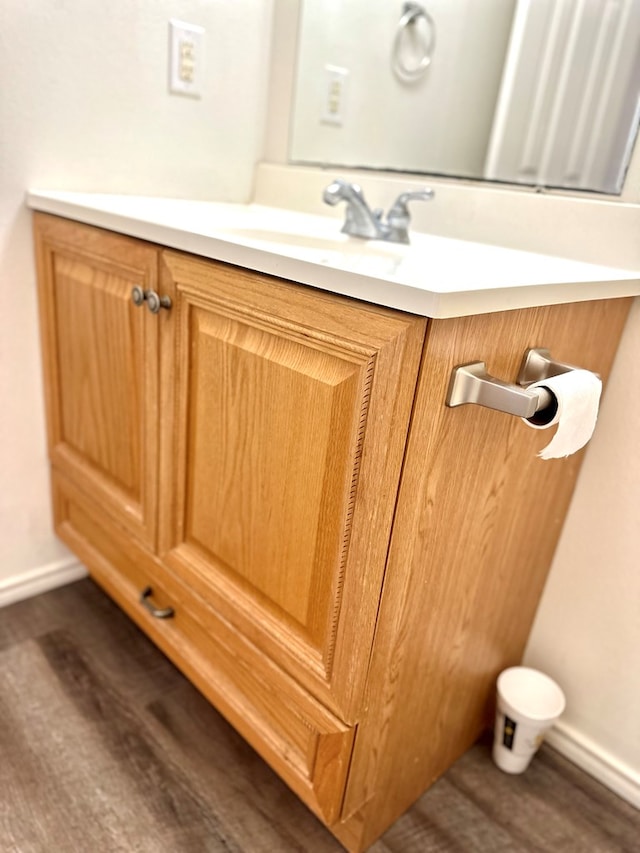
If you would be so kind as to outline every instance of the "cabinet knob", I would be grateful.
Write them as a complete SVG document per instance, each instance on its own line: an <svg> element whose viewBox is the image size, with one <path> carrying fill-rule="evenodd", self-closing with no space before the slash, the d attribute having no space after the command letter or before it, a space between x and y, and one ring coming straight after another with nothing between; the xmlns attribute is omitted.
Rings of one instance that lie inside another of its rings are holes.
<svg viewBox="0 0 640 853"><path fill-rule="evenodd" d="M143 288L137 285L132 288L131 294L131 298L135 306L141 306L144 302L147 297L147 293L143 289Z"/></svg>
<svg viewBox="0 0 640 853"><path fill-rule="evenodd" d="M170 606L163 608L156 607L151 598L153 592L152 587L148 586L140 593L140 602L151 614L154 618L163 619L174 617L174 609Z"/></svg>
<svg viewBox="0 0 640 853"><path fill-rule="evenodd" d="M131 294L131 298L135 306L142 306L146 301L148 309L152 314L158 314L161 308L170 309L172 304L169 296L161 296L153 290L144 290L141 286L137 285L132 288Z"/></svg>
<svg viewBox="0 0 640 853"><path fill-rule="evenodd" d="M169 296L159 296L155 291L151 290L146 293L147 307L151 313L158 314L161 308L170 309L172 304Z"/></svg>

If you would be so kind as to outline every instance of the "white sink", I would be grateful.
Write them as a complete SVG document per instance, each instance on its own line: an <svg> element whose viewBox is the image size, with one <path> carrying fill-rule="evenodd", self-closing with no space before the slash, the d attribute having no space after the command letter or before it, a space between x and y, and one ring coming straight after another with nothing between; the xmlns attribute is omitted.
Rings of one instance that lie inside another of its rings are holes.
<svg viewBox="0 0 640 853"><path fill-rule="evenodd" d="M290 248L298 248L305 251L318 252L332 251L353 255L377 255L386 257L393 253L394 248L393 244L379 243L352 237L342 234L339 230L339 223L332 223L334 232L330 235L308 234L301 231L285 230L276 230L272 228L250 227L217 228L217 233L228 238L244 242L256 242Z"/></svg>
<svg viewBox="0 0 640 853"><path fill-rule="evenodd" d="M252 224L216 229L214 236L273 253L282 254L308 262L361 274L388 278L394 276L411 253L407 245L362 239L341 233L341 222L335 219L278 211L275 217L273 208L254 209L247 214ZM264 227L258 222L263 215L266 221Z"/></svg>

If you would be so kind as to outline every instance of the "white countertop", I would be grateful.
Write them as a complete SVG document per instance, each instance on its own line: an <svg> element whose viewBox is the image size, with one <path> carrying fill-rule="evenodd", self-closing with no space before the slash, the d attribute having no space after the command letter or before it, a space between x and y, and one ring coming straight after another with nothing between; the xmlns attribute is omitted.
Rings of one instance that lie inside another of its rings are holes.
<svg viewBox="0 0 640 853"><path fill-rule="evenodd" d="M411 246L351 238L340 233L340 221L333 216L321 216L264 206L131 196L32 190L26 198L29 207L160 244L348 296L434 318L460 316L543 305L640 295L640 271L604 266L481 243L411 232Z"/></svg>

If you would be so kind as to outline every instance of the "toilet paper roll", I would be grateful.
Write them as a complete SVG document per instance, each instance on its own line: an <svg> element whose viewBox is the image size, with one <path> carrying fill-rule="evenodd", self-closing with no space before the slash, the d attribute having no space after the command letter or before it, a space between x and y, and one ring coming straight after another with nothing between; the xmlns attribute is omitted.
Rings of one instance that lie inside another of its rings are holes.
<svg viewBox="0 0 640 853"><path fill-rule="evenodd" d="M533 429L547 429L557 424L557 430L551 441L537 454L541 459L563 458L576 452L584 446L592 437L597 419L602 386L600 378L589 370L575 369L568 372L531 384L527 388L545 387L552 392L558 403L557 410L552 420L545 424L537 424L525 419L525 423Z"/></svg>

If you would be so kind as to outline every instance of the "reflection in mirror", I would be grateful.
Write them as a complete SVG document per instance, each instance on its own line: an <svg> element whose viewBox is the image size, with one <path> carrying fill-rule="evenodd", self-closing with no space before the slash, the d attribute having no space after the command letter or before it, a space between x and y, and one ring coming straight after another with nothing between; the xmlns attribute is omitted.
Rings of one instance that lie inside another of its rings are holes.
<svg viewBox="0 0 640 853"><path fill-rule="evenodd" d="M638 125L640 97L640 0L420 0L416 3L393 0L302 0L290 153L291 162L380 169L486 179L542 186L620 193Z"/></svg>

